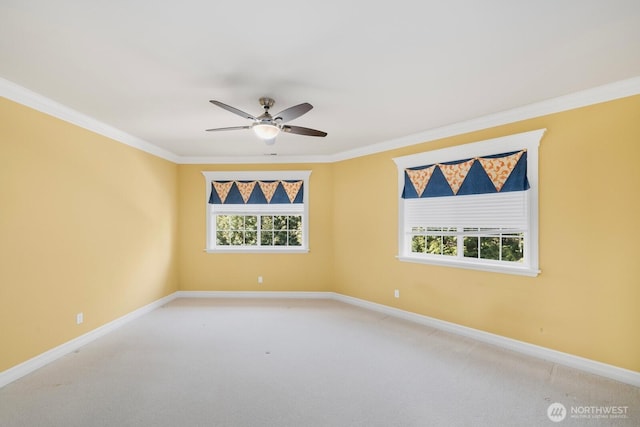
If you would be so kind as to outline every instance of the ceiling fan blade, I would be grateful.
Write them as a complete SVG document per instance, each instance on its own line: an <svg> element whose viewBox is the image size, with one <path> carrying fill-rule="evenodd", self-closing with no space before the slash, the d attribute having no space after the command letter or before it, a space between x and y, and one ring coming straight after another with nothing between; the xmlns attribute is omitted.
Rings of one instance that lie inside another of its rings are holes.
<svg viewBox="0 0 640 427"><path fill-rule="evenodd" d="M234 130L251 129L252 126L236 126L234 127L214 128L210 129L206 129L206 131L223 131Z"/></svg>
<svg viewBox="0 0 640 427"><path fill-rule="evenodd" d="M286 126L282 126L282 131L284 132L302 135L310 136L325 137L328 133L321 131L304 127L296 126L284 125Z"/></svg>
<svg viewBox="0 0 640 427"><path fill-rule="evenodd" d="M279 119L283 123L290 121L310 111L314 107L308 103L303 103L298 105L288 108L273 116L275 120Z"/></svg>
<svg viewBox="0 0 640 427"><path fill-rule="evenodd" d="M250 119L253 120L257 120L256 117L250 114L243 111L230 106L221 102L214 100L210 100L211 103L220 107L228 111L238 115L244 118Z"/></svg>

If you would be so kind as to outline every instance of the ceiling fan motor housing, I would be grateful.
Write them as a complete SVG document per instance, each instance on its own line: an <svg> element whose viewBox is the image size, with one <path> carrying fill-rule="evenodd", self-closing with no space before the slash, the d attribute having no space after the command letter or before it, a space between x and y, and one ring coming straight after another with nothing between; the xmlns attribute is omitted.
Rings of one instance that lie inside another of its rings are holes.
<svg viewBox="0 0 640 427"><path fill-rule="evenodd" d="M266 97L263 97L259 98L259 100L260 105L266 110L267 110L273 106L275 102L272 98Z"/></svg>

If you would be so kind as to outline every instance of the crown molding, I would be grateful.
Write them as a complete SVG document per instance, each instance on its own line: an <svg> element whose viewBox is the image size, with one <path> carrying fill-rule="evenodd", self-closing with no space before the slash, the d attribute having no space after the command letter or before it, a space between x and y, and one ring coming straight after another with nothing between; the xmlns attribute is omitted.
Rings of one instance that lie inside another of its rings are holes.
<svg viewBox="0 0 640 427"><path fill-rule="evenodd" d="M180 157L171 152L139 138L122 131L41 95L0 77L0 96L1 96L36 110L104 136L124 144L175 163L179 163Z"/></svg>
<svg viewBox="0 0 640 427"><path fill-rule="evenodd" d="M297 156L263 155L265 156L247 156L207 157L179 157L178 164L201 164L205 165L210 164L283 164L306 163L330 163L334 161L333 156L329 155Z"/></svg>
<svg viewBox="0 0 640 427"><path fill-rule="evenodd" d="M180 156L146 141L126 133L0 77L0 95L9 99L37 110L177 164L276 164L299 163L333 163L453 136L582 107L640 94L640 76L554 98L453 124L432 129L423 132L329 155L295 156L226 156L216 157Z"/></svg>
<svg viewBox="0 0 640 427"><path fill-rule="evenodd" d="M332 156L332 161L337 162L391 150L417 144L507 124L591 105L640 94L640 76L608 84L516 108L437 128L399 138L378 143L359 148L338 153Z"/></svg>

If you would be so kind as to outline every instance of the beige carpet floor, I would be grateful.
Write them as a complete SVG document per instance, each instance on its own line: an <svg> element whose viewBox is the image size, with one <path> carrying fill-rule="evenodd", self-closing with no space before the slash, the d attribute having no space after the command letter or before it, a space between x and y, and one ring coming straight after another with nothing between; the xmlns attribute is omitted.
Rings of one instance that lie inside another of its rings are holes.
<svg viewBox="0 0 640 427"><path fill-rule="evenodd" d="M0 427L47 426L371 426L640 426L640 389L583 372L491 346L434 329L331 300L263 299L177 299L60 359L0 389ZM585 408L626 407L624 417L584 416ZM568 412L564 421L552 422L547 413L550 404L562 403ZM582 411L581 418L571 414L571 408Z"/></svg>

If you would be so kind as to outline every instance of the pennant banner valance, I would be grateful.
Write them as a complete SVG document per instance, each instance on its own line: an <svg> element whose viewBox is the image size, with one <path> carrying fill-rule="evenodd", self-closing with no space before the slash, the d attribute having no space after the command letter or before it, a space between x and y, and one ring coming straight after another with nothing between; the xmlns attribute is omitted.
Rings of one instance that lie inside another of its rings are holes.
<svg viewBox="0 0 640 427"><path fill-rule="evenodd" d="M436 164L405 169L405 182L402 197L407 199L493 193L528 190L529 186L527 175L527 150L520 151Z"/></svg>
<svg viewBox="0 0 640 427"><path fill-rule="evenodd" d="M212 189L209 204L282 204L303 203L303 180L289 181L285 180L267 181L239 181L212 181Z"/></svg>

